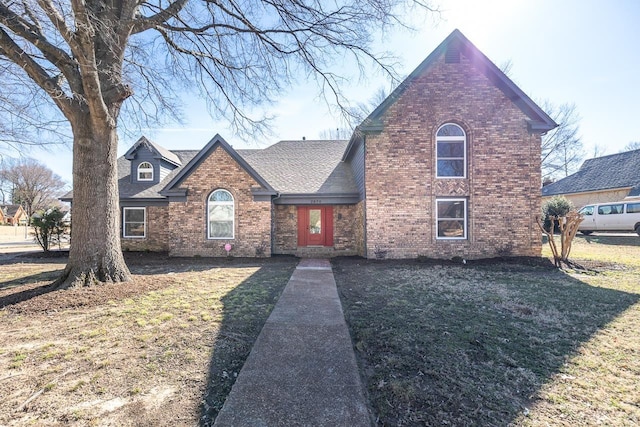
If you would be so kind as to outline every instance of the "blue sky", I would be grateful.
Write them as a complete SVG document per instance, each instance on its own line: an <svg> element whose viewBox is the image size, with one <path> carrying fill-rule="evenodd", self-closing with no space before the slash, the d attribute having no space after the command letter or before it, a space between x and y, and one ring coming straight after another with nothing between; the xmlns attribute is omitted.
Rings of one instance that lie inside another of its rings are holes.
<svg viewBox="0 0 640 427"><path fill-rule="evenodd" d="M400 73L407 76L451 31L457 28L497 65L512 61L510 76L533 100L540 101L547 99L555 104L574 103L581 117L580 130L586 158L593 157L594 145L599 145L608 154L617 153L630 141L640 141L640 76L640 1L634 0L538 0L534 1L502 0L443 0L437 3L443 14L412 24L421 29L416 32L398 31L379 41L377 50L394 52L401 62ZM332 116L324 102L318 98L318 91L313 82L300 81L269 111L278 115L273 127L274 136L258 142L247 142L236 138L225 123L215 122L203 112L202 104L187 99L185 124L159 129L144 129L139 133L170 149L200 149L218 132L236 148L267 146L283 139L319 138L321 131L340 127L339 117ZM67 181L71 181L71 148L59 147L50 152L33 151L27 154L39 159ZM351 100L365 103L377 88L390 86L382 76L375 75L366 81L353 80L345 90ZM120 140L119 154L123 154L136 140Z"/></svg>

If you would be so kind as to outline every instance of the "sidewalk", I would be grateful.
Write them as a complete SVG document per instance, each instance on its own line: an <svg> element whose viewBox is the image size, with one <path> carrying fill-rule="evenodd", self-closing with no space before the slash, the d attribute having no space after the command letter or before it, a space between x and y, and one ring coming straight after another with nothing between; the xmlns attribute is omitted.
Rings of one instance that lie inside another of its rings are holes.
<svg viewBox="0 0 640 427"><path fill-rule="evenodd" d="M364 395L352 346L330 265L327 260L303 259L295 270L274 309L264 326L225 403L215 422L214 426L372 426L371 420Z"/></svg>

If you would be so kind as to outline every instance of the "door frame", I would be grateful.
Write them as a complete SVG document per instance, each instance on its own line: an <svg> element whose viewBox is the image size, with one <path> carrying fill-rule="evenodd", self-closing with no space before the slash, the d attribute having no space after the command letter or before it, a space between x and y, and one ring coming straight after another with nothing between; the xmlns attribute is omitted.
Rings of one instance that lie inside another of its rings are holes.
<svg viewBox="0 0 640 427"><path fill-rule="evenodd" d="M333 205L306 205L297 207L298 247L315 246L332 247L334 243ZM320 245L309 245L309 210L318 208L321 212L321 231L322 236Z"/></svg>

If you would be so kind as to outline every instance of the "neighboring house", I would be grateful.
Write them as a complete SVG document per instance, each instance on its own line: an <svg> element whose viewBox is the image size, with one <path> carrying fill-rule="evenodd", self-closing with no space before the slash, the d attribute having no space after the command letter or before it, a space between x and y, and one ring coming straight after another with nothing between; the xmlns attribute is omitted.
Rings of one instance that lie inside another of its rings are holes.
<svg viewBox="0 0 640 427"><path fill-rule="evenodd" d="M0 219L2 220L1 224L18 225L23 225L27 223L27 216L26 212L21 205L13 204L8 205L0 205L0 210L3 212L0 215Z"/></svg>
<svg viewBox="0 0 640 427"><path fill-rule="evenodd" d="M201 151L167 150L142 136L118 161L120 200L122 211L122 245L125 250L165 250L176 256L226 256L225 245L231 245L232 256L268 256L272 254L293 254L301 256L359 255L371 258L450 257L482 258L503 255L540 255L541 237L534 219L540 209L540 135L558 125L458 31L454 32L358 127L349 141L282 141L265 149L235 150L217 134ZM63 200L72 201L71 192Z"/></svg>
<svg viewBox="0 0 640 427"><path fill-rule="evenodd" d="M640 149L591 159L586 160L577 172L542 188L542 194L543 200L559 195L564 196L572 202L576 208L589 204L620 201L626 198L640 198Z"/></svg>

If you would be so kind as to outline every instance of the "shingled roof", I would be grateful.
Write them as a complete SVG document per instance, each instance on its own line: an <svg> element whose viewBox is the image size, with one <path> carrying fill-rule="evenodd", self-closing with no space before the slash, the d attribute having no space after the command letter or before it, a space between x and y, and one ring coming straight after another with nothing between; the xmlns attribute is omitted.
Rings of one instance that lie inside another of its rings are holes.
<svg viewBox="0 0 640 427"><path fill-rule="evenodd" d="M118 182L120 199L165 199L165 197L160 195L160 191L177 175L182 168L179 167L170 172L163 180L155 184L151 183L133 182L130 176L131 170L130 161L123 156L117 159L118 174L119 180ZM184 165L188 164L192 158L198 154L199 150L165 150L170 152L174 158Z"/></svg>
<svg viewBox="0 0 640 427"><path fill-rule="evenodd" d="M542 188L542 196L550 196L615 189L622 188L632 188L629 195L640 195L640 149L586 160L577 172Z"/></svg>
<svg viewBox="0 0 640 427"><path fill-rule="evenodd" d="M17 204L10 204L6 205L0 205L0 209L2 210L5 217L8 218L13 218L21 207L21 205Z"/></svg>
<svg viewBox="0 0 640 427"><path fill-rule="evenodd" d="M298 140L294 141L282 141L264 149L247 152L243 150L238 151L254 169L270 183L274 189L283 194L315 194L358 193L357 187L350 168L341 159L347 145L348 141L344 140Z"/></svg>
<svg viewBox="0 0 640 427"><path fill-rule="evenodd" d="M234 150L229 146L239 157L239 161L244 162L258 174L265 184L281 194L312 195L345 194L352 195L358 192L351 168L340 159L349 141L343 140L303 140L299 141L282 141L263 149L242 149ZM199 156L203 154L206 147L201 150L167 150L153 142L154 149L163 153L164 158L170 157L181 166L173 170L159 183L150 183L132 182L130 162L126 153L117 159L119 193L121 199L138 200L167 200L167 194L160 194L173 186L179 186L179 181L188 173L188 169L195 167ZM69 191L61 200L72 201L73 195ZM141 138L134 146L144 143Z"/></svg>
<svg viewBox="0 0 640 427"><path fill-rule="evenodd" d="M140 145L143 145L149 148L156 153L156 158L160 158L173 164L177 166L181 166L182 164L178 156L173 152L146 138L147 137L142 136L138 140L124 155L123 157L128 160L133 160L135 152Z"/></svg>

